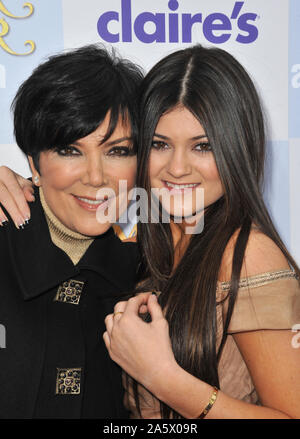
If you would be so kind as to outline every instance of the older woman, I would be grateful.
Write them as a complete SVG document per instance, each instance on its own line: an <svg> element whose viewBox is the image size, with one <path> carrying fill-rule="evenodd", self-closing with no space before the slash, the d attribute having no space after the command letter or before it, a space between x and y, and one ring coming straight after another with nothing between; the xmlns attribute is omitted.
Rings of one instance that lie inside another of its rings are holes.
<svg viewBox="0 0 300 439"><path fill-rule="evenodd" d="M35 187L30 221L16 218L17 228L11 222L7 211L0 232L1 266L0 323L6 327L6 348L0 350L0 417L5 418L99 418L128 416L122 405L122 389L119 368L108 357L102 338L105 315L112 310L114 305L135 284L135 269L138 256L135 243L122 243L111 228L111 222L105 215L111 205L116 206L118 218L118 205L126 206L126 194L119 192L119 180L125 180L129 191L134 185L136 172L136 137L137 123L136 92L143 75L138 67L94 46L88 46L77 50L54 56L39 66L21 86L13 102L15 134L18 145L28 157ZM108 192L109 196L99 194L99 189Z"/></svg>

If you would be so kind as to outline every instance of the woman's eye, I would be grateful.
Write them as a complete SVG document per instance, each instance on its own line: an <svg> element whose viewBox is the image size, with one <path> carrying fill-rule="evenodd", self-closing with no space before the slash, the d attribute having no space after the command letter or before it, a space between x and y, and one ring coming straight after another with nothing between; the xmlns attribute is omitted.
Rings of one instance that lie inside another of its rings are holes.
<svg viewBox="0 0 300 439"><path fill-rule="evenodd" d="M57 149L56 152L61 156L71 156L80 155L80 153L76 148L69 146L61 149Z"/></svg>
<svg viewBox="0 0 300 439"><path fill-rule="evenodd" d="M196 145L194 149L197 151L205 153L206 152L212 151L212 150L211 146L209 142L203 142L201 143Z"/></svg>
<svg viewBox="0 0 300 439"><path fill-rule="evenodd" d="M167 149L168 145L168 144L162 141L152 141L151 147L157 150L163 150Z"/></svg>
<svg viewBox="0 0 300 439"><path fill-rule="evenodd" d="M131 156L136 154L133 148L131 147L121 147L117 146L112 148L108 151L107 155L111 156L124 157Z"/></svg>

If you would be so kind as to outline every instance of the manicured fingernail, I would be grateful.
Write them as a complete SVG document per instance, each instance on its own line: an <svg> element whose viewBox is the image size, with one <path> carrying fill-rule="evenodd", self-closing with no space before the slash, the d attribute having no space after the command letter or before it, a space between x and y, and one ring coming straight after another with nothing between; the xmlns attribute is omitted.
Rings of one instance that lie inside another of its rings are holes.
<svg viewBox="0 0 300 439"><path fill-rule="evenodd" d="M27 225L29 223L30 219L30 218L27 217L25 220L25 225Z"/></svg>
<svg viewBox="0 0 300 439"><path fill-rule="evenodd" d="M19 222L18 226L17 224L18 229L23 230L25 229L26 225L28 225L29 222L25 220L23 222Z"/></svg>
<svg viewBox="0 0 300 439"><path fill-rule="evenodd" d="M2 226L6 226L9 222L7 219L2 221L1 222Z"/></svg>

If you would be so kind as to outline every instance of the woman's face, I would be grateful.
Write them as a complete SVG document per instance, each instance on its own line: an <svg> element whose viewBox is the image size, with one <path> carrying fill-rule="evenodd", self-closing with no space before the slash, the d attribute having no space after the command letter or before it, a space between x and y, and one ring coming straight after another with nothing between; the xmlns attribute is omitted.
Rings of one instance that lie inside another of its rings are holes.
<svg viewBox="0 0 300 439"><path fill-rule="evenodd" d="M213 154L211 150L204 129L197 119L184 107L180 106L166 113L160 118L155 130L150 157L149 171L151 184L151 188L156 188L166 192L171 196L169 201L167 197L160 197L162 205L171 216L180 217L188 217L195 214L216 201L223 195L223 189ZM204 205L198 202L199 198L199 189L204 189Z"/></svg>
<svg viewBox="0 0 300 439"><path fill-rule="evenodd" d="M101 143L108 129L110 113L107 114L104 120L95 131L85 137L78 140L64 149L59 151L51 150L40 153L40 181L46 202L56 217L66 226L73 231L90 236L95 236L105 233L109 228L114 220L119 218L122 209L127 206L127 191L119 192L119 180L126 180L128 191L134 187L136 174L136 156L133 152L133 148L130 125L120 119L113 134L105 143ZM107 217L107 213L114 212L115 208L116 218ZM38 175L30 158L31 165L34 175Z"/></svg>

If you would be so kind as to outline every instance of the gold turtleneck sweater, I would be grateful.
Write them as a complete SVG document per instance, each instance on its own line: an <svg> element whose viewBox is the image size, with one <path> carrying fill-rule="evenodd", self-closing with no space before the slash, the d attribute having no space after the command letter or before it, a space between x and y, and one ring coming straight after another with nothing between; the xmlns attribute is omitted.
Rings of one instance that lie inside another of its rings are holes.
<svg viewBox="0 0 300 439"><path fill-rule="evenodd" d="M61 223L57 217L53 213L50 209L45 200L43 192L40 186L39 191L41 203L45 214L49 229L52 241L55 245L64 251L72 261L74 265L76 265L94 240L94 238L80 234L71 230Z"/></svg>

